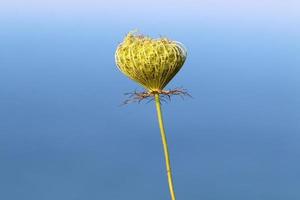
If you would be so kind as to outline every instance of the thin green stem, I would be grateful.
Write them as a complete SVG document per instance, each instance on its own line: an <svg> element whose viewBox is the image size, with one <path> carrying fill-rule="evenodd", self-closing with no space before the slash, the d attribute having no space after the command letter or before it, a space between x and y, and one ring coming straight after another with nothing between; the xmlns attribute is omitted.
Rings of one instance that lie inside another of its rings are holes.
<svg viewBox="0 0 300 200"><path fill-rule="evenodd" d="M160 129L161 136L163 145L164 153L166 164L167 174L169 187L171 198L172 200L176 200L175 194L171 168L169 154L168 146L165 132L163 120L161 108L160 98L159 94L155 94L155 100L157 112L158 121Z"/></svg>

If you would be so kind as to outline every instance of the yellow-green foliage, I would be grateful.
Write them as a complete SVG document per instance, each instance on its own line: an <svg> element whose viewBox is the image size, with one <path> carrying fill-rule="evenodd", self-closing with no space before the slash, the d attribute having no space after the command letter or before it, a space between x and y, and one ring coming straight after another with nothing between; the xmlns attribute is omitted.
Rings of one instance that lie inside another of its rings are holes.
<svg viewBox="0 0 300 200"><path fill-rule="evenodd" d="M137 82L143 86L150 91L161 91L170 81L176 74L180 69L185 62L187 53L183 45L178 42L170 40L166 38L153 39L142 35L138 35L132 32L127 35L122 43L118 47L116 51L115 57L116 63L119 69L126 75L133 80Z"/></svg>

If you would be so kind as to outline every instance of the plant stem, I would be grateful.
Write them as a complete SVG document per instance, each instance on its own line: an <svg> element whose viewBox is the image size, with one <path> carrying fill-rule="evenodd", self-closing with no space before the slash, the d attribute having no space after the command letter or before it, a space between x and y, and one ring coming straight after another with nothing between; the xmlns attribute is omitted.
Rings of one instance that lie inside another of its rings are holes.
<svg viewBox="0 0 300 200"><path fill-rule="evenodd" d="M172 200L176 200L174 189L174 185L173 183L171 167L170 162L168 146L165 132L163 120L161 108L160 98L159 94L155 94L155 100L157 112L158 121L161 135L163 146L165 159L167 172L168 181L171 198Z"/></svg>

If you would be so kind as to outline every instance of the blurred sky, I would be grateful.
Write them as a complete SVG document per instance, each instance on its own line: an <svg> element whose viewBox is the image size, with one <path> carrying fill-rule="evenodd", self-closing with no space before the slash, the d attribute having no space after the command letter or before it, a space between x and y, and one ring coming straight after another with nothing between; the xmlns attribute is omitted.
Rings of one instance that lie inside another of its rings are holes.
<svg viewBox="0 0 300 200"><path fill-rule="evenodd" d="M295 0L198 1L194 0L180 1L119 1L23 0L0 1L0 199L11 200L84 200L88 199L113 200L123 199L138 200L168 199L169 195L161 142L153 103L118 106L124 99L123 93L142 89L119 72L114 63L114 51L128 31L135 29L153 37L166 36L183 43L188 48L188 57L184 66L167 88L182 86L188 89L193 97L183 100L175 97L171 103L163 104L163 108L174 174L174 180L178 199L193 200L201 199L214 200L300 200L299 186L300 182L300 78L300 2Z"/></svg>
<svg viewBox="0 0 300 200"><path fill-rule="evenodd" d="M284 1L274 0L250 0L243 1L233 0L223 1L219 0L207 1L188 0L184 1L173 1L169 0L161 1L157 0L149 1L139 1L135 0L123 1L114 0L106 1L87 0L83 1L77 0L46 0L42 1L34 0L11 0L9 1L1 1L0 16L5 20L15 19L24 20L30 18L35 21L52 21L77 20L81 21L88 20L105 22L126 23L130 21L134 23L147 22L153 22L156 20L173 24L178 22L183 23L193 23L201 21L210 23L217 22L223 23L228 20L251 23L257 25L268 23L270 25L284 25L285 28L299 27L299 12L300 2L296 0L288 0Z"/></svg>

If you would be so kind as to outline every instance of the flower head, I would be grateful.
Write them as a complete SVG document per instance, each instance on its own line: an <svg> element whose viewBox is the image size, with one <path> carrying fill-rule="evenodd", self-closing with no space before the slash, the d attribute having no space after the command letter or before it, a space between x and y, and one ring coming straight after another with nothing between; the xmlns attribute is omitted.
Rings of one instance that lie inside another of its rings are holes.
<svg viewBox="0 0 300 200"><path fill-rule="evenodd" d="M156 91L161 91L171 80L182 67L186 59L187 54L186 50L180 42L172 41L166 38L153 39L149 37L130 32L127 35L122 43L118 47L115 54L115 60L118 67L123 73L131 79L137 82L151 92Z"/></svg>

